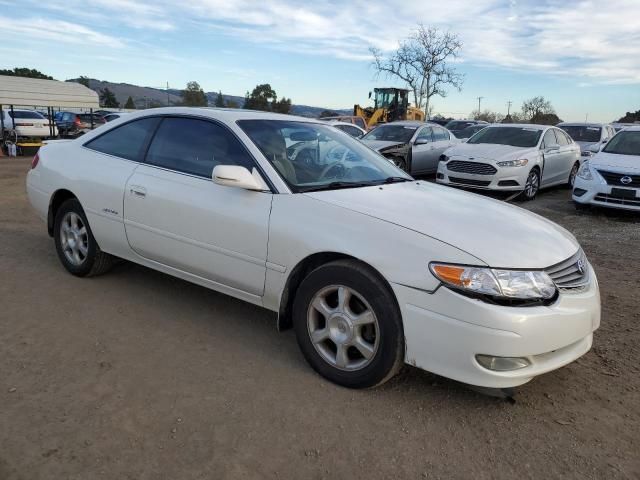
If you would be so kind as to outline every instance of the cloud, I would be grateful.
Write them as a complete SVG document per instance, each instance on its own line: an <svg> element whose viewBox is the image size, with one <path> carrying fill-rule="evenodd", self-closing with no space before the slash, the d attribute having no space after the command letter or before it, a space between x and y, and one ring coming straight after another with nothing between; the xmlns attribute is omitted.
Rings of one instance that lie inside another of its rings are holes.
<svg viewBox="0 0 640 480"><path fill-rule="evenodd" d="M39 18L25 18L21 19L9 18L0 16L0 22L3 26L3 33L10 35L18 35L25 39L51 40L64 43L77 44L80 38L84 44L89 44L117 48L123 47L124 43L120 39L107 35L103 34L79 24L64 21Z"/></svg>
<svg viewBox="0 0 640 480"><path fill-rule="evenodd" d="M450 0L445 3L435 1L415 0L368 1L358 0L348 2L331 0L313 3L282 0L255 2L247 0L192 0L183 7L216 30L273 48L361 61L369 60L368 47L372 46L391 52L418 22L457 32L464 42L463 60L467 63L569 76L584 77L603 83L640 83L640 56L636 52L640 41L640 0L610 0L605 4L589 0Z"/></svg>

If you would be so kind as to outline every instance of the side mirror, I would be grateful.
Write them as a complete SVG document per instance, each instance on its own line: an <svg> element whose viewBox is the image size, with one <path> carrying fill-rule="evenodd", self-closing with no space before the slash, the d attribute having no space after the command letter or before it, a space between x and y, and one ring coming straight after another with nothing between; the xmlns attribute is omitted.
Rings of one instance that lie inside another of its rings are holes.
<svg viewBox="0 0 640 480"><path fill-rule="evenodd" d="M267 188L246 168L241 166L231 165L219 165L214 167L212 174L212 180L219 185L238 188L255 191L263 191Z"/></svg>
<svg viewBox="0 0 640 480"><path fill-rule="evenodd" d="M602 145L596 144L589 146L588 150L593 153L598 153L600 150Z"/></svg>
<svg viewBox="0 0 640 480"><path fill-rule="evenodd" d="M424 139L416 139L414 143L414 145L425 145L425 144L429 143L428 140Z"/></svg>

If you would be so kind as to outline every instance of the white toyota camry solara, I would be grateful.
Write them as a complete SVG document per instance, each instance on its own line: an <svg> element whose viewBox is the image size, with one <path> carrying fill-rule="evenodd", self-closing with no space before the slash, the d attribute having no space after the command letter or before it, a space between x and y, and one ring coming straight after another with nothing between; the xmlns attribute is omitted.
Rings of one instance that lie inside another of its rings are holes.
<svg viewBox="0 0 640 480"><path fill-rule="evenodd" d="M349 135L319 121L283 115L239 110L173 107L129 114L75 140L52 142L39 150L26 180L30 201L45 221L63 267L76 276L91 276L105 272L120 257L278 312L278 328L293 327L304 356L316 371L333 382L350 387L372 387L392 377L405 362L437 374L480 387L505 388L517 386L577 359L591 348L593 333L600 324L600 300L596 276L574 236L557 225L518 207L412 178Z"/></svg>

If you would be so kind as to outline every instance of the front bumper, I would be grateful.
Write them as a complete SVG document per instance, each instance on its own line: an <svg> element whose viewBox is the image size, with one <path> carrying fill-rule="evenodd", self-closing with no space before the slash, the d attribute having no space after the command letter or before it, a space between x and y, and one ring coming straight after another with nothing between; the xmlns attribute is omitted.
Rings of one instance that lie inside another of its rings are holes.
<svg viewBox="0 0 640 480"><path fill-rule="evenodd" d="M600 179L599 175L594 173L592 180L585 180L579 177L576 177L572 193L572 198L576 203L620 209L636 211L640 211L640 189L636 188L627 188L622 186L608 185L605 181ZM620 188L635 191L635 198L626 198L613 194L613 188Z"/></svg>
<svg viewBox="0 0 640 480"><path fill-rule="evenodd" d="M472 385L494 388L514 387L526 383L536 376L559 368L577 359L590 349L594 332L600 325L600 296L595 274L591 268L591 282L586 289L578 293L561 293L557 301L549 306L523 307L508 307L495 305L461 295L444 287L438 288L433 294L397 284L392 284L402 312L406 345L406 363L437 374ZM492 371L481 366L474 357L478 354L506 357L526 357L530 363L528 367L510 371Z"/></svg>
<svg viewBox="0 0 640 480"><path fill-rule="evenodd" d="M449 171L445 162L439 162L436 177L437 183L448 185L487 190L504 191L522 191L525 185L528 173L528 169L524 167L497 167L497 172L492 175L486 175Z"/></svg>

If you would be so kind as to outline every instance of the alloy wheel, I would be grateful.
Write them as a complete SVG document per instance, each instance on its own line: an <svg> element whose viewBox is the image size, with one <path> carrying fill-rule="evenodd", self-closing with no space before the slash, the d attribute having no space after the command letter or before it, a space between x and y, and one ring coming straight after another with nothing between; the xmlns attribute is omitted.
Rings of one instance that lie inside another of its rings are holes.
<svg viewBox="0 0 640 480"><path fill-rule="evenodd" d="M569 182L570 187L572 187L574 186L576 177L579 170L579 166L578 164L574 164L570 173Z"/></svg>
<svg viewBox="0 0 640 480"><path fill-rule="evenodd" d="M380 330L377 317L368 302L356 291L346 286L340 285L332 285L322 289L315 294L309 306L307 314L307 328L310 340L318 354L330 365L338 369L350 371L359 370L369 365L375 356L378 348L380 336Z"/></svg>
<svg viewBox="0 0 640 480"><path fill-rule="evenodd" d="M68 212L64 216L60 225L60 243L63 252L67 260L72 264L76 266L82 265L87 258L89 246L89 241L87 229L83 222L81 216L74 212Z"/></svg>
<svg viewBox="0 0 640 480"><path fill-rule="evenodd" d="M525 184L524 193L526 198L530 199L534 198L539 188L539 176L536 170L532 170L529 175Z"/></svg>

